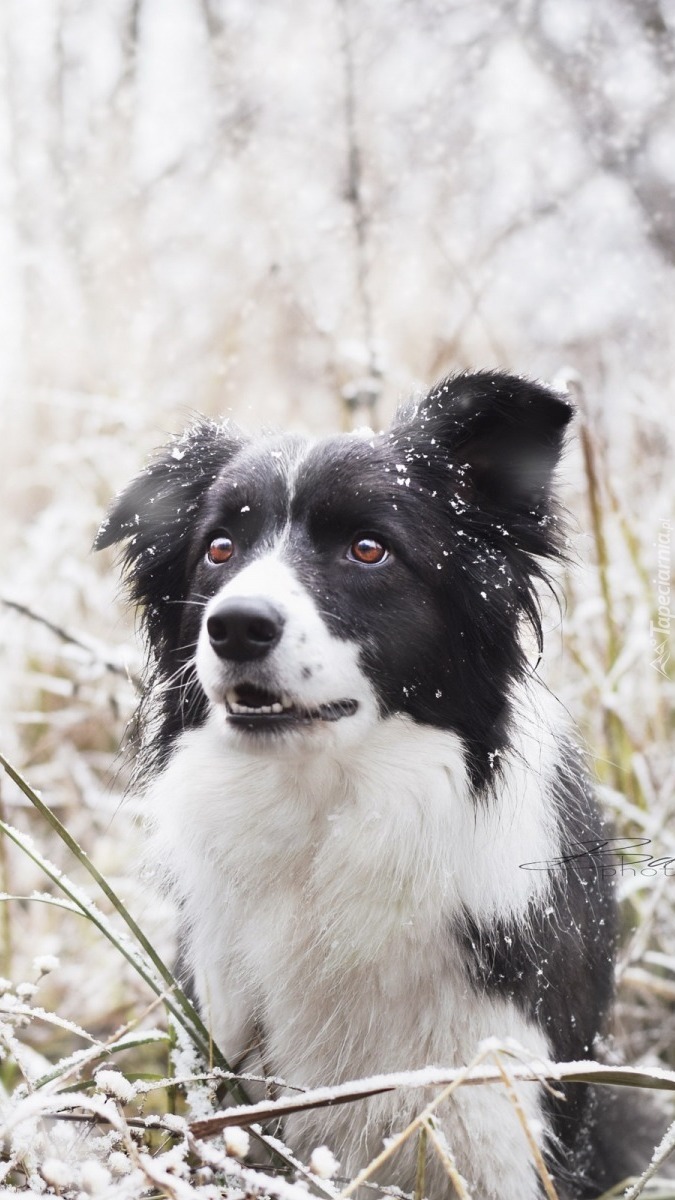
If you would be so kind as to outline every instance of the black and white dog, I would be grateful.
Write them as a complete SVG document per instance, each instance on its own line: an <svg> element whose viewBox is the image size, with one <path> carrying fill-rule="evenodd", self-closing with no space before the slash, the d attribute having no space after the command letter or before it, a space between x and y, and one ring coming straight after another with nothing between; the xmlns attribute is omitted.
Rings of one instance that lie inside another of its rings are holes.
<svg viewBox="0 0 675 1200"><path fill-rule="evenodd" d="M485 1038L514 1039L532 1056L560 1060L589 1058L612 996L614 903L599 873L524 869L523 864L547 865L602 835L602 824L562 710L536 678L523 646L526 625L542 640L537 588L564 543L551 483L572 409L565 399L538 384L494 372L452 377L400 412L386 433L357 432L313 443L296 436L247 437L231 425L202 420L170 443L116 500L96 542L101 548L126 539L125 559L132 598L141 608L150 651L144 750L140 760L159 871L168 873L183 916L187 954L203 1014L229 1062L240 1062L253 1045L267 1070L295 1085L325 1085L385 1071L469 1063ZM473 1200L531 1200L543 1194L523 1130L503 1087L463 1087L442 1110L442 1129ZM522 1086L521 1100L562 1196L592 1196L607 1179L598 1156L591 1097L579 1087L557 1102L535 1083ZM351 1177L429 1100L422 1092L402 1091L292 1118L284 1136L302 1156L326 1140ZM377 1178L412 1190L417 1148L409 1141ZM437 1200L451 1188L441 1162L429 1159L426 1192Z"/></svg>

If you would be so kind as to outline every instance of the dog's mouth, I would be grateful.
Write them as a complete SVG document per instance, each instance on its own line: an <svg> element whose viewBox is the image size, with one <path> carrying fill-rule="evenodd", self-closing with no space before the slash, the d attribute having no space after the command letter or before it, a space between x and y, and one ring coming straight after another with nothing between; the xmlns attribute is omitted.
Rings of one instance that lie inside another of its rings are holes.
<svg viewBox="0 0 675 1200"><path fill-rule="evenodd" d="M310 724L317 721L336 721L354 714L359 706L355 699L344 699L323 704L311 709L294 702L282 692L276 693L253 684L243 683L225 693L225 705L230 723L241 728L250 729L272 728L287 725Z"/></svg>

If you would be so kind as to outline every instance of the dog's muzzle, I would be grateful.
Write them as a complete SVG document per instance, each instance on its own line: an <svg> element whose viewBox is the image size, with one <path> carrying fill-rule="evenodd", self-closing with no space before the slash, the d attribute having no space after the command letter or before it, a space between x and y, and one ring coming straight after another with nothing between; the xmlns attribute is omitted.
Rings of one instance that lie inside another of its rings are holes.
<svg viewBox="0 0 675 1200"><path fill-rule="evenodd" d="M277 687L270 674L268 662L264 662L281 640L286 621L284 616L267 598L234 596L221 600L206 619L206 631L212 651L223 664L223 672L231 678L220 686L229 724L245 732L254 733L332 723L353 715L358 710L358 701L347 696L311 705Z"/></svg>

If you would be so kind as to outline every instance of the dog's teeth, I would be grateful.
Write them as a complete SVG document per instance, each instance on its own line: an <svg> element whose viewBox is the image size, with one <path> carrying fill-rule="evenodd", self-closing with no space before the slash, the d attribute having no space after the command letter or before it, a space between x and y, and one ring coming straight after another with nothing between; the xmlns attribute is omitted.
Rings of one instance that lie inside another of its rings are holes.
<svg viewBox="0 0 675 1200"><path fill-rule="evenodd" d="M236 692L233 690L226 693L226 700L231 713L237 715L266 715L279 714L293 706L289 703L283 703L277 700L271 704L251 706L240 703L236 698Z"/></svg>

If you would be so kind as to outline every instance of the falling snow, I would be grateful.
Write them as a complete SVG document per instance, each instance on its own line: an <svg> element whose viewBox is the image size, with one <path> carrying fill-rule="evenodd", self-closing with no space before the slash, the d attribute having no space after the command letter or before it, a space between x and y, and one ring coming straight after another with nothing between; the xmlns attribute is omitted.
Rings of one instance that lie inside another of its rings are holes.
<svg viewBox="0 0 675 1200"><path fill-rule="evenodd" d="M580 412L559 481L574 522L557 584L565 596L564 628L554 600L542 593L547 639L545 677L580 722L613 822L652 837L657 854L672 854L671 665L660 670L653 635L658 540L674 510L671 437L675 346L669 309L675 266L673 33L652 5L545 1L522 14L509 3L352 5L355 160L361 163L363 214L353 212L339 24L306 0L258 9L240 1L95 5L8 1L0 90L0 396L4 402L0 465L5 498L0 618L2 745L119 893L166 962L175 960L176 913L138 872L137 800L121 801L130 766L118 750L134 710L141 657L132 615L122 607L112 556L88 553L105 505L172 429L171 470L178 475L195 438L195 411L244 426L332 433L355 422L364 452L400 401L452 370L497 365L569 386ZM175 1195L177 1200L265 1193L303 1200L303 1173L274 1181L246 1161L248 1133L234 1130L190 1159L183 1117L164 1123L171 1146L144 1156L121 1121L120 1104L146 1115L165 1109L170 1090L144 1091L116 1068L154 1080L180 1075L179 1102L192 1119L214 1114L217 1084L190 1042L167 1045L166 1011L134 966L139 960L110 910L56 834L14 783L1 778L2 817L20 837L2 855L0 1020L9 1100L0 1104L22 1171L3 1163L3 1183L31 1195ZM619 984L619 1017L629 1058L652 1057L675 1040L670 992L675 974L674 891L628 875L620 884L628 929L645 917L645 933L630 941ZM448 534L428 562L444 589L473 580L472 606L488 621L498 587L517 587L493 546L520 534L496 524L490 558L462 493L447 497ZM443 447L432 423L421 448L392 437L388 521L426 496L436 501L466 471L441 471ZM110 1119L105 1131L45 1118L58 1098L64 1109ZM602 529L595 529L580 430L594 453ZM188 501L174 515L177 535L200 507ZM72 900L56 904L65 873L76 875ZM286 469L282 450L270 449L270 474ZM376 409L344 402L377 394ZM460 652L473 652L471 639L459 628Z"/></svg>

